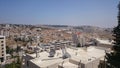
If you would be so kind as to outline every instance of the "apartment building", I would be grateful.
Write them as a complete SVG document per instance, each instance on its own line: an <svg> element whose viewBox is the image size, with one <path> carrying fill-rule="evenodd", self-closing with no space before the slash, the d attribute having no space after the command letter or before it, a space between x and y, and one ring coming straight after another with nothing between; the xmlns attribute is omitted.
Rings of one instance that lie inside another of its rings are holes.
<svg viewBox="0 0 120 68"><path fill-rule="evenodd" d="M0 64L4 62L5 62L6 58L6 45L5 36L0 36Z"/></svg>

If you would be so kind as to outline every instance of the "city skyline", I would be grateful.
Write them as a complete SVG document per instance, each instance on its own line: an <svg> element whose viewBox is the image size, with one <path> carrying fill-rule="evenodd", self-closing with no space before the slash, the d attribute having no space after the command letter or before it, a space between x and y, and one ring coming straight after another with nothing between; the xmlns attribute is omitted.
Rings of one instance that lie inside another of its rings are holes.
<svg viewBox="0 0 120 68"><path fill-rule="evenodd" d="M117 25L117 18L118 10L117 6L119 2L119 0L98 0L100 1L94 0L16 0L0 0L0 23L6 23L23 24L43 24L60 25L75 25L73 26L84 25L96 26L103 27L113 27Z"/></svg>

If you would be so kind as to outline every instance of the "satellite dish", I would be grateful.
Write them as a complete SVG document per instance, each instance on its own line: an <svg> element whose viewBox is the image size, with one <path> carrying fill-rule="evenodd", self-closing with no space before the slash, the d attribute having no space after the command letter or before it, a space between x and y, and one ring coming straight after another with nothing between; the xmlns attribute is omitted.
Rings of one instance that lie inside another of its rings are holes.
<svg viewBox="0 0 120 68"><path fill-rule="evenodd" d="M66 50L65 46L63 45L61 49L62 49L62 54L63 54L62 58L65 59L71 57L71 56Z"/></svg>
<svg viewBox="0 0 120 68"><path fill-rule="evenodd" d="M40 57L39 53L40 51L40 47L38 46L37 45L35 49L36 57L36 58Z"/></svg>
<svg viewBox="0 0 120 68"><path fill-rule="evenodd" d="M54 57L55 53L55 49L51 48L49 53L49 57Z"/></svg>

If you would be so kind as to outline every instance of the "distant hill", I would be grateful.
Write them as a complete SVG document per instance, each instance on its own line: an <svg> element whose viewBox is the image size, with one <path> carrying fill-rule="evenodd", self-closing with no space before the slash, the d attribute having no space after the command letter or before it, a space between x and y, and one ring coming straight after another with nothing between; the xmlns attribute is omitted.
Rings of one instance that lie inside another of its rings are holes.
<svg viewBox="0 0 120 68"><path fill-rule="evenodd" d="M84 31L82 32L94 32L98 33L105 32L111 33L113 28L104 28L93 26L77 26L72 28L77 29Z"/></svg>
<svg viewBox="0 0 120 68"><path fill-rule="evenodd" d="M75 26L61 25L34 25L20 24L9 24L10 26L15 27L15 26L18 27L22 27L20 28L25 27L29 27L27 28L31 27L35 27L48 28L68 28L75 29L88 33L105 33L109 34L112 33L113 28L104 28L93 26ZM0 24L0 26L5 26L7 24L8 26L8 23L4 24L6 23L2 24Z"/></svg>

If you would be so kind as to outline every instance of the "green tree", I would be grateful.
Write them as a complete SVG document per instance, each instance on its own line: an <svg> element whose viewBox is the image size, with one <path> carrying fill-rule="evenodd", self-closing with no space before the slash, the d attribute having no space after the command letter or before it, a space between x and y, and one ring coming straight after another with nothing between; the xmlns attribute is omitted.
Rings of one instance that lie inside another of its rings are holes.
<svg viewBox="0 0 120 68"><path fill-rule="evenodd" d="M20 58L21 57L17 57L17 64L20 64L21 63Z"/></svg>
<svg viewBox="0 0 120 68"><path fill-rule="evenodd" d="M5 68L21 68L21 62L19 57L17 57L17 62L12 62L11 64L7 64L6 63Z"/></svg>
<svg viewBox="0 0 120 68"><path fill-rule="evenodd" d="M16 63L14 62L10 64L6 64L5 67L6 68L17 68L16 65Z"/></svg>
<svg viewBox="0 0 120 68"><path fill-rule="evenodd" d="M77 47L80 47L81 46L79 42L77 45Z"/></svg>
<svg viewBox="0 0 120 68"><path fill-rule="evenodd" d="M8 46L6 46L6 53L11 54L13 54L13 52L16 51Z"/></svg>
<svg viewBox="0 0 120 68"><path fill-rule="evenodd" d="M6 53L10 53L10 49L7 45L6 48Z"/></svg>
<svg viewBox="0 0 120 68"><path fill-rule="evenodd" d="M114 45L112 49L113 51L110 53L106 53L107 64L107 68L120 68L120 3L119 1L118 10L119 8L118 19L118 24L113 30L114 41Z"/></svg>

